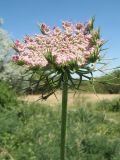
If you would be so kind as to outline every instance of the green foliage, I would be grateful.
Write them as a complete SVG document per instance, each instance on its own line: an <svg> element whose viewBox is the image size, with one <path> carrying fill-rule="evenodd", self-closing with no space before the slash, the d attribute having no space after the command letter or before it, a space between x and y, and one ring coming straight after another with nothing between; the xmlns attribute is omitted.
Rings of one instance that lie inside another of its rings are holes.
<svg viewBox="0 0 120 160"><path fill-rule="evenodd" d="M95 84L95 88L98 93L100 92L101 93L109 93L111 94L116 93L116 94L120 93L120 70L114 70L114 71L107 75L101 77L96 80L100 83L97 83Z"/></svg>
<svg viewBox="0 0 120 160"><path fill-rule="evenodd" d="M95 89L96 94L97 93L106 93L115 94L119 94L120 92L120 70L115 70L112 72L107 75L106 75L96 78L95 79L93 84L86 80L82 81L80 89L82 90L80 91L87 92L93 93Z"/></svg>
<svg viewBox="0 0 120 160"><path fill-rule="evenodd" d="M0 113L0 160L11 160L12 158L15 160L59 160L60 136L60 131L61 115L60 108L53 109L48 106L41 105L40 103L28 103L20 101L15 104L14 99L15 96L13 92L6 88L6 92L12 93L11 100L7 101L4 106L15 106L6 110L6 107L4 107ZM102 101L101 104L95 104L93 107L92 104L84 105L76 110L68 110L67 127L67 133L66 156L66 160L100 160L120 160L120 125L115 119L115 122L110 120L108 116L100 110L100 105L102 106ZM115 104L114 100L112 103ZM99 109L96 109L97 106Z"/></svg>
<svg viewBox="0 0 120 160"><path fill-rule="evenodd" d="M23 91L22 89L27 87L29 83L28 80L28 78L31 76L27 75L24 79L23 77L25 72L25 68L23 68L20 66L18 66L12 63L10 63L6 65L5 68L6 71L4 75L4 81L8 81L14 89L15 89L17 93L19 93Z"/></svg>
<svg viewBox="0 0 120 160"><path fill-rule="evenodd" d="M119 151L120 149L120 140L118 139L110 141L108 137L104 136L94 135L96 136L92 136L82 140L82 148L84 153L86 153L85 155L83 154L84 159L91 160L96 160L101 159L99 160L104 160L108 159L106 160L119 159L120 157Z"/></svg>
<svg viewBox="0 0 120 160"><path fill-rule="evenodd" d="M114 112L120 112L120 98L116 99L112 101L104 100L99 103L98 102L97 108L100 110L102 110Z"/></svg>
<svg viewBox="0 0 120 160"><path fill-rule="evenodd" d="M41 159L46 160L50 157L58 156L57 155L57 154L59 150L59 144L58 133L60 129L59 123L58 122L57 115L49 109L45 109L44 107L37 105L39 104L33 104L29 105L22 103L24 104L19 105L19 108L17 108L11 111L8 111L0 116L0 123L3 122L5 123L0 126L0 132L1 136L0 143L1 148L5 148L11 153L13 157L18 160L22 160L22 159L26 160L30 159L31 160L36 159L34 160Z"/></svg>
<svg viewBox="0 0 120 160"><path fill-rule="evenodd" d="M0 109L3 108L9 108L16 105L18 103L17 100L17 96L15 95L15 91L12 90L8 83L4 82L5 81L0 81Z"/></svg>

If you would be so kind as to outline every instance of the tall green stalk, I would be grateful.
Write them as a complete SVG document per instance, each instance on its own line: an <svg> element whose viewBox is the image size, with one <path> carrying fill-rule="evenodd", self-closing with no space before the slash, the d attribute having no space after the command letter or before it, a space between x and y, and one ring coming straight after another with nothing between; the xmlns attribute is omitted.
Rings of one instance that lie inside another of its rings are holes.
<svg viewBox="0 0 120 160"><path fill-rule="evenodd" d="M60 156L60 160L65 160L65 148L66 134L66 127L67 113L67 106L68 92L68 77L66 72L64 72L63 80L63 84L62 97L62 108L61 123L61 147Z"/></svg>

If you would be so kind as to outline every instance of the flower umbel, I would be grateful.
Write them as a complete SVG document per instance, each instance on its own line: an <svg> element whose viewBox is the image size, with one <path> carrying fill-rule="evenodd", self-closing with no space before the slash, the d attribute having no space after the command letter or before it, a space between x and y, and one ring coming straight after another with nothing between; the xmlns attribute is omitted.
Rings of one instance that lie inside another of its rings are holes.
<svg viewBox="0 0 120 160"><path fill-rule="evenodd" d="M26 65L32 68L36 66L42 68L40 67L45 67L48 65L50 66L51 64L59 67L64 67L64 66L68 67L72 66L74 70L75 65L77 67L85 66L92 62L92 63L96 61L98 59L100 52L101 47L103 43L103 42L100 38L100 36L95 36L99 34L98 31L94 31L93 29L90 30L92 22L90 19L84 26L82 23L72 24L73 23L67 21L63 21L62 25L64 30L63 30L56 26L52 29L50 31L50 27L43 23L40 28L42 33L43 34L38 34L32 37L28 36L25 36L24 41L24 43L17 40L15 43L14 47L19 53L18 57L17 58L13 57L13 61L17 62L21 61ZM48 53L51 53L51 58L52 56L53 61L50 61L49 58ZM93 57L93 53L94 55L94 60L90 61L91 57Z"/></svg>

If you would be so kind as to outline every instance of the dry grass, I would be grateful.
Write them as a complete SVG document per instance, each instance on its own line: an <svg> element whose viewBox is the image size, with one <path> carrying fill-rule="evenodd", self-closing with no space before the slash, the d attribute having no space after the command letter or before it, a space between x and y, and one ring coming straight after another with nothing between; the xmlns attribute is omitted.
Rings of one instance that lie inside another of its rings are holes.
<svg viewBox="0 0 120 160"><path fill-rule="evenodd" d="M118 94L85 94L75 93L77 94L70 92L68 95L68 104L69 106L73 106L77 105L77 106L84 103L89 102L95 103L95 102L106 99L111 100L115 99L116 98L120 97L120 95ZM40 100L39 102L43 104L46 104L52 106L56 106L61 105L61 92L58 92L56 93L57 99L56 98L54 95L50 96L46 101L42 101ZM30 102L38 101L39 97L40 99L40 95L27 95L29 96L20 97L24 100Z"/></svg>

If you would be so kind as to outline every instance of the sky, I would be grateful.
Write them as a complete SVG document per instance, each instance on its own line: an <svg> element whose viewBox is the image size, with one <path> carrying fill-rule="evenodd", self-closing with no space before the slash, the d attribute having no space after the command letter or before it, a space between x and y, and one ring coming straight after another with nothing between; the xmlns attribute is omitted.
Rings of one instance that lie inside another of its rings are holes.
<svg viewBox="0 0 120 160"><path fill-rule="evenodd" d="M4 18L4 23L2 27L6 30L7 30L13 40L18 39L22 39L26 34L28 35L32 35L36 33L39 33L39 29L38 24L39 23L45 22L46 23L52 27L56 25L60 26L62 21L66 20L74 22L83 22L83 23L90 19L93 16L95 16L95 26L101 28L101 35L103 40L108 41L104 47L104 48L108 48L105 52L107 58L113 60L107 60L107 62L110 66L110 68L117 67L115 66L120 66L120 0L0 0L0 17Z"/></svg>

